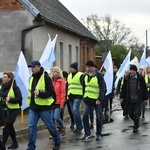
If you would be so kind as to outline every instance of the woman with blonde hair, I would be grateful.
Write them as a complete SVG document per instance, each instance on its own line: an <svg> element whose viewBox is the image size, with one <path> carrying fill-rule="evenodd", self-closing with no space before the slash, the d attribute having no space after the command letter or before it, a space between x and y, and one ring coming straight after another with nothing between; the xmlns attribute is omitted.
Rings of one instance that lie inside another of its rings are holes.
<svg viewBox="0 0 150 150"><path fill-rule="evenodd" d="M53 115L54 121L55 121L59 124L60 128L60 133L63 137L66 133L66 126L65 128L62 120L60 117L61 109L63 109L65 102L65 98L66 94L65 89L65 82L63 78L62 71L58 66L54 66L53 68L52 66L51 73L52 77L52 81L56 95L56 100L54 104L53 105Z"/></svg>

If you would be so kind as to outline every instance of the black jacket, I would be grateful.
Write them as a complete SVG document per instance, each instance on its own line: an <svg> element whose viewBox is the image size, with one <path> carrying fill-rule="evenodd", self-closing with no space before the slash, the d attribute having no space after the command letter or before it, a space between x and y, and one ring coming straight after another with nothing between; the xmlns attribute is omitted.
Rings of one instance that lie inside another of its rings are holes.
<svg viewBox="0 0 150 150"><path fill-rule="evenodd" d="M136 86L138 91L138 101L141 102L148 99L148 93L145 81L143 76L138 74L137 72L137 81L136 85L137 84ZM124 99L125 102L128 103L130 99L130 80L131 74L130 74L124 79L124 83L123 83L120 95L121 100L122 99Z"/></svg>
<svg viewBox="0 0 150 150"><path fill-rule="evenodd" d="M2 107L0 105L0 127L5 125L5 121L4 114Z"/></svg>
<svg viewBox="0 0 150 150"><path fill-rule="evenodd" d="M43 73L44 69L41 67L40 71L36 74L32 74L33 80L31 87L31 98L30 109L37 111L41 111L50 109L52 108L52 104L51 106L40 106L35 104L34 97L34 93L33 93L35 90L35 88L40 78ZM56 95L54 89L51 78L48 76L47 72L44 73L45 83L45 91L39 91L39 95L38 97L42 98L46 98L53 97L55 101L56 97Z"/></svg>
<svg viewBox="0 0 150 150"><path fill-rule="evenodd" d="M2 97L5 102L5 100L9 91L11 87L12 83L13 82L13 88L15 96L14 98L10 98L10 99L9 103L16 104L14 103L19 103L21 107L22 103L22 96L21 92L19 88L16 84L15 80L13 81L12 80L8 83L2 84L0 91L0 97Z"/></svg>

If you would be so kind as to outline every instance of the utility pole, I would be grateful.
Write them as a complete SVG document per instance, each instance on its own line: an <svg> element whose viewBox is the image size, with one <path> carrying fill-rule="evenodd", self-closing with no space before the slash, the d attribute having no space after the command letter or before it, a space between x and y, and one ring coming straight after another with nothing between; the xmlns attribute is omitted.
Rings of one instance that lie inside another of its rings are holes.
<svg viewBox="0 0 150 150"><path fill-rule="evenodd" d="M147 59L148 51L147 53L148 49L148 44L147 46L148 42L148 33L146 29L146 57Z"/></svg>

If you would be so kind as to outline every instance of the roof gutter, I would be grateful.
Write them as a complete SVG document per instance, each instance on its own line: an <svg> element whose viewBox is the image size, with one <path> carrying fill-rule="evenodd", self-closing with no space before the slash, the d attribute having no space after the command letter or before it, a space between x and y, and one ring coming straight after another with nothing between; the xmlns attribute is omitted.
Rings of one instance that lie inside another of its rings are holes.
<svg viewBox="0 0 150 150"><path fill-rule="evenodd" d="M21 33L21 50L23 53L24 55L25 53L25 37L27 32L34 29L45 25L45 19L44 22L40 24L34 25L22 30Z"/></svg>

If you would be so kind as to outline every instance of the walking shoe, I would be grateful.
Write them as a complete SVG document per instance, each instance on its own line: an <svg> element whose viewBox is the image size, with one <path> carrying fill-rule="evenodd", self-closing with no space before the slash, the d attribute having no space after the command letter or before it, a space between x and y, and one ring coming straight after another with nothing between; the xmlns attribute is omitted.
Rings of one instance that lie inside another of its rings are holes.
<svg viewBox="0 0 150 150"><path fill-rule="evenodd" d="M57 129L58 133L61 133L61 127L59 126L57 126Z"/></svg>
<svg viewBox="0 0 150 150"><path fill-rule="evenodd" d="M83 128L79 129L77 129L77 128L73 130L73 133L81 133Z"/></svg>
<svg viewBox="0 0 150 150"><path fill-rule="evenodd" d="M129 119L129 116L127 114L124 119Z"/></svg>
<svg viewBox="0 0 150 150"><path fill-rule="evenodd" d="M71 123L70 128L70 129L74 129L74 123Z"/></svg>
<svg viewBox="0 0 150 150"><path fill-rule="evenodd" d="M53 139L52 134L51 136L50 134L49 139Z"/></svg>
<svg viewBox="0 0 150 150"><path fill-rule="evenodd" d="M79 140L85 140L92 139L94 137L92 135L86 136L88 135L84 135L84 136L78 139Z"/></svg>
<svg viewBox="0 0 150 150"><path fill-rule="evenodd" d="M142 118L144 119L145 117L143 114Z"/></svg>
<svg viewBox="0 0 150 150"><path fill-rule="evenodd" d="M61 129L61 134L63 137L66 133L66 127L65 127Z"/></svg>
<svg viewBox="0 0 150 150"><path fill-rule="evenodd" d="M94 128L93 124L90 124L90 129L93 129Z"/></svg>
<svg viewBox="0 0 150 150"><path fill-rule="evenodd" d="M127 115L126 114L125 110L124 112L123 110L123 116Z"/></svg>
<svg viewBox="0 0 150 150"><path fill-rule="evenodd" d="M18 148L18 143L12 143L11 146L8 147L8 149L13 149Z"/></svg>
<svg viewBox="0 0 150 150"><path fill-rule="evenodd" d="M56 144L55 144L53 148L53 150L59 150L60 148L61 142Z"/></svg>
<svg viewBox="0 0 150 150"><path fill-rule="evenodd" d="M138 132L138 128L136 127L134 127L133 130L134 133L137 133Z"/></svg>
<svg viewBox="0 0 150 150"><path fill-rule="evenodd" d="M96 141L101 141L102 137L101 139L101 136L96 136Z"/></svg>

